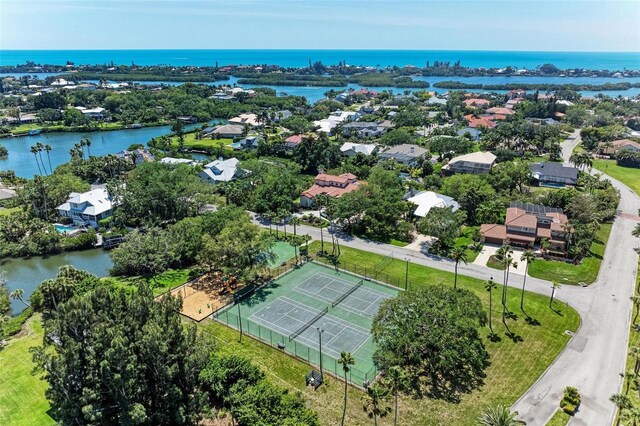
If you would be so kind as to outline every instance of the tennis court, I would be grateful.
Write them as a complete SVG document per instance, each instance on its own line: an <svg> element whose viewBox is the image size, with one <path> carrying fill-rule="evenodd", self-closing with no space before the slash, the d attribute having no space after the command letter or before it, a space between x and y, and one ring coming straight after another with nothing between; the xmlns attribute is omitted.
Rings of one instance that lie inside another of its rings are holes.
<svg viewBox="0 0 640 426"><path fill-rule="evenodd" d="M282 264L295 257L295 248L290 244L286 242L281 241L277 241L274 245L272 249L273 254L273 258L269 259L269 265L273 267L274 266L278 266Z"/></svg>
<svg viewBox="0 0 640 426"><path fill-rule="evenodd" d="M322 367L342 376L342 368L337 362L342 351L351 352L357 364L352 367L350 381L359 385L374 379L377 372L372 359L375 348L370 331L373 318L382 302L397 295L398 290L344 271L337 271L323 264L308 262L299 268L291 270L254 294L240 302L239 306L230 307L216 314L216 319L238 329L240 325L238 311L241 315L243 331L265 342L278 347L314 365L320 365L320 336L322 340Z"/></svg>

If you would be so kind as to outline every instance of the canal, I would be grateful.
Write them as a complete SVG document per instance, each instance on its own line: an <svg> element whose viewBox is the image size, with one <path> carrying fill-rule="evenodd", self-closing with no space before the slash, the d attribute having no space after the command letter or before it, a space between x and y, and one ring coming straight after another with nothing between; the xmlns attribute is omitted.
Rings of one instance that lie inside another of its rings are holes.
<svg viewBox="0 0 640 426"><path fill-rule="evenodd" d="M101 249L71 252L42 257L37 257L13 259L5 259L0 261L0 271L4 271L8 286L10 292L16 289L24 289L24 298L26 301L40 283L48 279L55 278L60 267L66 265L71 265L78 269L85 270L99 277L107 276L109 270L112 266L112 261L108 252ZM11 300L13 315L19 314L26 306L17 300Z"/></svg>

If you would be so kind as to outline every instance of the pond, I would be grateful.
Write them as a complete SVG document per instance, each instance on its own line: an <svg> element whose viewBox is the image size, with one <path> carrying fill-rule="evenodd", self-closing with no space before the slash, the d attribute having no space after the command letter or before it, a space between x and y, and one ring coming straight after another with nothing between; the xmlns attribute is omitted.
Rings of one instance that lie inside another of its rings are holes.
<svg viewBox="0 0 640 426"><path fill-rule="evenodd" d="M85 270L99 277L107 276L109 270L112 266L112 261L108 252L101 249L90 250L71 252L43 257L37 257L13 259L7 259L0 261L0 271L4 271L10 292L16 289L24 290L24 299L28 301L28 298L42 281L56 277L60 266L71 265L78 269ZM20 313L26 306L18 300L11 300L13 315Z"/></svg>

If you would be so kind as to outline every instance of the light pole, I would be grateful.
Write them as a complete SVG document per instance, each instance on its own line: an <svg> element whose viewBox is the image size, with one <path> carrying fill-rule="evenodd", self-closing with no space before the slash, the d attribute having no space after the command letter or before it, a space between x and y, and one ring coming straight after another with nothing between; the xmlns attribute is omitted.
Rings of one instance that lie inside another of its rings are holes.
<svg viewBox="0 0 640 426"><path fill-rule="evenodd" d="M317 329L319 337L319 345L320 361L319 363L320 373L321 379L323 376L323 371L322 352L322 333L325 331L319 327L315 328Z"/></svg>
<svg viewBox="0 0 640 426"><path fill-rule="evenodd" d="M409 264L409 260L410 259L406 258L406 263L405 280L405 290L409 289L408 288L408 278Z"/></svg>
<svg viewBox="0 0 640 426"><path fill-rule="evenodd" d="M240 343L242 343L243 330L242 327L242 320L240 310L240 304L239 302L237 303L238 313L239 324L240 338Z"/></svg>

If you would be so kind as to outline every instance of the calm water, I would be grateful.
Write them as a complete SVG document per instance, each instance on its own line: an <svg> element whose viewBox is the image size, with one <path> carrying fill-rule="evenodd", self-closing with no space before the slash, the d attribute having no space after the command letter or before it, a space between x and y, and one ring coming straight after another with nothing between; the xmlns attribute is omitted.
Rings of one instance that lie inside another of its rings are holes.
<svg viewBox="0 0 640 426"><path fill-rule="evenodd" d="M99 277L108 276L108 271L112 266L112 261L107 251L99 249L66 253L45 257L34 257L26 259L9 259L0 261L0 271L5 271L9 290L23 289L25 301L41 282L56 277L60 267L66 265L72 265L76 268L90 272ZM13 315L17 314L25 308L24 304L16 300L12 300Z"/></svg>
<svg viewBox="0 0 640 426"><path fill-rule="evenodd" d="M171 133L170 126L159 126L155 127L99 132L77 132L43 133L39 135L0 139L0 144L6 147L9 152L8 158L0 159L0 170L14 170L19 177L31 178L38 173L38 167L35 161L34 155L30 153L30 147L38 142L51 145L52 149L50 153L51 164L54 170L58 165L68 162L70 158L69 150L84 137L91 140L90 152L92 156L100 156L114 153L126 149L133 144L145 144L152 138ZM48 169L48 162L44 152L43 159ZM184 127L188 129L202 125L197 124Z"/></svg>
<svg viewBox="0 0 640 426"><path fill-rule="evenodd" d="M182 50L0 50L0 65L15 65L33 61L37 63L61 65L69 61L79 64L107 64L111 62L128 65L133 61L140 65L194 65L199 66L214 65L217 61L219 65L276 64L287 67L299 67L308 65L309 61L320 61L328 65L333 65L343 61L351 65L385 66L404 65L424 66L426 62L443 61L455 62L459 60L463 66L476 67L504 67L508 66L534 68L545 63L552 63L562 69L571 68L602 69L618 70L627 69L640 69L640 52L527 52L505 51L452 51L430 50L245 50L241 49L197 50L180 49Z"/></svg>

